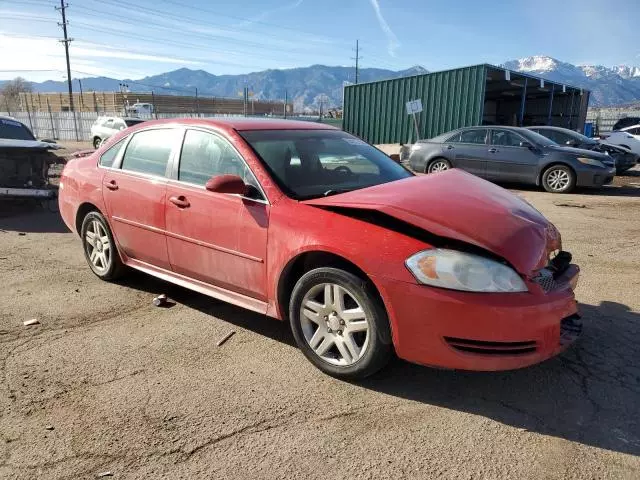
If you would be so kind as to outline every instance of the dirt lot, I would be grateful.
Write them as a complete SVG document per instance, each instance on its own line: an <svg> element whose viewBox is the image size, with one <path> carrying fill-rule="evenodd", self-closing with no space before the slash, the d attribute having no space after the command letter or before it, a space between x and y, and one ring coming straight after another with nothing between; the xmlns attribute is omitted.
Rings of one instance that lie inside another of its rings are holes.
<svg viewBox="0 0 640 480"><path fill-rule="evenodd" d="M530 369L500 373L476 373L433 370L396 360L379 375L356 385L335 380L314 369L295 347L286 325L135 273L118 285L99 281L86 266L78 238L66 230L57 214L11 205L0 212L0 478L96 478L101 472L111 472L114 478L536 478L640 478L640 187L639 169L602 191L560 196L529 190L520 193L559 226L566 246L584 271L577 292L586 327L580 342L562 356ZM170 308L153 307L151 298L164 291L177 303ZM215 343L232 329L237 333L220 348ZM38 317L40 325L24 328L22 321Z"/></svg>

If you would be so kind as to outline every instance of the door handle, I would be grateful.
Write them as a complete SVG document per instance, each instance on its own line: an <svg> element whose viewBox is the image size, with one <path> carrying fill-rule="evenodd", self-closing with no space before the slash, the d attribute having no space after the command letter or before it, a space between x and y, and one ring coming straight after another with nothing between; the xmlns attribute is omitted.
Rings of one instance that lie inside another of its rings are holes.
<svg viewBox="0 0 640 480"><path fill-rule="evenodd" d="M447 149L450 150L455 148L451 145L447 145Z"/></svg>
<svg viewBox="0 0 640 480"><path fill-rule="evenodd" d="M104 186L108 189L114 191L118 189L119 188L115 180L111 180L108 182L104 182Z"/></svg>
<svg viewBox="0 0 640 480"><path fill-rule="evenodd" d="M183 196L173 196L169 198L169 201L175 205L180 208L186 208L190 206L190 202Z"/></svg>
<svg viewBox="0 0 640 480"><path fill-rule="evenodd" d="M490 153L496 153L498 151L497 148L491 148L487 151Z"/></svg>

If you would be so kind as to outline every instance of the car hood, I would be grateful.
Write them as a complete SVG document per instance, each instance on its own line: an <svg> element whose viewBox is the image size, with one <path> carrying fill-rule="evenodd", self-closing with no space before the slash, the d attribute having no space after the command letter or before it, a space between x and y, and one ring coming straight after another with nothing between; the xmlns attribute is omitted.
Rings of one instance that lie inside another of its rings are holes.
<svg viewBox="0 0 640 480"><path fill-rule="evenodd" d="M529 276L547 264L550 252L561 248L560 236L556 228L538 211L522 199L502 188L458 169L424 176L418 176L332 196L306 200L301 203L324 207L337 207L379 211L438 236L453 239L477 246L505 259L520 273Z"/></svg>
<svg viewBox="0 0 640 480"><path fill-rule="evenodd" d="M53 150L62 148L61 146L55 143L44 142L35 140L30 140L10 139L0 138L0 148L18 148L41 149L49 149Z"/></svg>
<svg viewBox="0 0 640 480"><path fill-rule="evenodd" d="M606 155L592 150L583 149L557 145L547 145L546 149L559 152L570 154L576 156L581 156L591 158L602 161L603 160L607 160L608 158Z"/></svg>

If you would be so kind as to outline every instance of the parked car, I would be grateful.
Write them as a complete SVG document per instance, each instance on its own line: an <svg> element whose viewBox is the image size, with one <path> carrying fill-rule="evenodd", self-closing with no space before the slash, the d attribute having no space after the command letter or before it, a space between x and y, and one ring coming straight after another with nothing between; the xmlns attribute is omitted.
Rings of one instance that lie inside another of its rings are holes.
<svg viewBox="0 0 640 480"><path fill-rule="evenodd" d="M614 131L603 135L600 137L608 143L621 146L628 149L636 155L640 155L640 124L635 126L626 127L618 131Z"/></svg>
<svg viewBox="0 0 640 480"><path fill-rule="evenodd" d="M640 124L640 117L624 117L620 119L614 124L612 131L613 130L620 130L624 128Z"/></svg>
<svg viewBox="0 0 640 480"><path fill-rule="evenodd" d="M498 182L517 182L541 185L548 191L554 193L566 193L572 191L576 186L591 187L599 187L612 181L615 174L614 161L609 157L601 153L561 146L545 137L525 128L499 126L501 127L467 127L452 131L429 140L421 140L413 145L410 160L410 167L415 171L429 173L439 172L453 168L459 168L485 179Z"/></svg>
<svg viewBox="0 0 640 480"><path fill-rule="evenodd" d="M576 148L595 151L609 155L614 160L616 167L616 173L621 174L637 164L639 156L633 153L627 148L611 144L603 140L599 140L593 139L572 130L559 127L547 126L536 126L527 128L546 137L558 144Z"/></svg>
<svg viewBox="0 0 640 480"><path fill-rule="evenodd" d="M51 141L38 141L26 125L12 117L0 116L0 197L43 198L55 198L56 191L49 183L48 171L51 165L57 163L64 163L52 151L62 147Z"/></svg>
<svg viewBox="0 0 640 480"><path fill-rule="evenodd" d="M129 117L98 117L98 118L91 127L91 132L92 142L95 149L99 148L101 143L120 131L137 124L144 122L144 119Z"/></svg>
<svg viewBox="0 0 640 480"><path fill-rule="evenodd" d="M237 118L212 120L198 119L152 121L121 132L91 156L70 160L61 177L60 212L66 224L80 235L88 265L100 279L113 280L130 268L290 323L295 340L306 357L323 372L342 378L358 378L374 373L386 363L393 349L403 359L422 364L473 370L497 370L518 368L537 363L561 352L576 338L581 328L573 291L580 271L563 249L557 229L524 200L499 187L460 170L418 177L362 140L322 123Z"/></svg>

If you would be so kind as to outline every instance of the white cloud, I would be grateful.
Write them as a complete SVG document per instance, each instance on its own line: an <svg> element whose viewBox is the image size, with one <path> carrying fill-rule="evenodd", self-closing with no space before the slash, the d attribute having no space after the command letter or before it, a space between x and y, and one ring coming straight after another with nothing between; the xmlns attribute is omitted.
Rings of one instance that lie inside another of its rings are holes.
<svg viewBox="0 0 640 480"><path fill-rule="evenodd" d="M381 28L385 34L387 38L388 42L388 52L392 57L396 57L396 51L400 44L399 40L390 27L382 14L378 0L369 0L375 12L376 16Z"/></svg>
<svg viewBox="0 0 640 480"><path fill-rule="evenodd" d="M303 2L303 0L296 0L295 2L288 4L282 6L274 9L265 11L258 14L236 25L236 27L242 28L250 26L254 23L264 21L272 15L276 13L292 10L300 6Z"/></svg>
<svg viewBox="0 0 640 480"><path fill-rule="evenodd" d="M0 57L2 61L0 69L0 78L5 79L12 78L18 75L27 77L33 81L39 81L47 79L61 79L66 73L66 63L63 45L54 39L48 39L37 37L6 35L0 32ZM192 65L202 65L202 62L163 55L140 53L109 47L87 42L75 41L70 45L72 77L91 75L119 78L140 78L150 73L135 66L127 66L127 62L132 63L137 60L145 62L177 66Z"/></svg>

